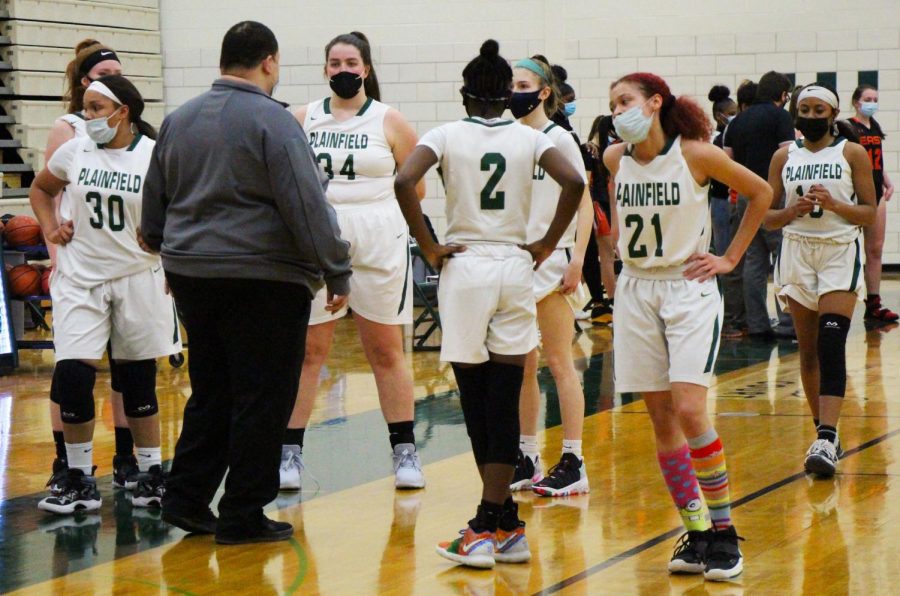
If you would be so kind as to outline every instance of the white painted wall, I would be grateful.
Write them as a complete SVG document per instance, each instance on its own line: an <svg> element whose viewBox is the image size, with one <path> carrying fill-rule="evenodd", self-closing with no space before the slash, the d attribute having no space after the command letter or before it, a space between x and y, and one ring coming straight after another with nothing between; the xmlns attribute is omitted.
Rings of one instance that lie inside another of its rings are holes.
<svg viewBox="0 0 900 596"><path fill-rule="evenodd" d="M816 72L835 71L845 115L850 115L849 96L857 83L857 70L879 70L881 112L877 117L888 136L884 163L892 178L900 184L900 15L897 0L869 0L865 3L841 0L755 0L747 3L710 0L551 1L547 0L457 0L307 1L162 0L160 4L166 104L170 110L208 88L217 73L219 47L226 28L243 19L259 20L274 29L282 49L282 82L275 96L293 104L301 104L329 93L322 74L324 44L337 34L360 29L370 38L384 101L402 111L421 134L438 124L464 116L458 94L462 69L487 36L499 40L504 57L514 60L539 51L567 68L578 97L578 112L572 122L583 136L596 115L608 112L608 86L614 78L635 70L649 70L666 78L675 93L693 95L707 108L706 93L713 84L726 84L734 91L738 82L772 70L796 73L798 83L813 82ZM890 203L885 263L900 263L900 199ZM444 231L442 191L432 176L425 207L440 233Z"/></svg>

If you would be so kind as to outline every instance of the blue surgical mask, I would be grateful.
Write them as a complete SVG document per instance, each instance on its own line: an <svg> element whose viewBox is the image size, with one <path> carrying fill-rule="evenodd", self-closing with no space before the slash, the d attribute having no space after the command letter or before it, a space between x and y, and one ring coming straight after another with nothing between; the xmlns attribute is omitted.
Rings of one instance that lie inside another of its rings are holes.
<svg viewBox="0 0 900 596"><path fill-rule="evenodd" d="M86 128L86 132L89 137L93 141L99 145L103 145L112 141L116 134L118 128L118 124L114 127L109 126L109 120L118 110L106 117L87 120L85 124Z"/></svg>
<svg viewBox="0 0 900 596"><path fill-rule="evenodd" d="M572 101L564 104L563 111L566 117L570 117L574 115L576 111L576 102Z"/></svg>
<svg viewBox="0 0 900 596"><path fill-rule="evenodd" d="M870 118L877 112L879 108L879 104L876 102L864 102L860 104L860 113L866 117Z"/></svg>
<svg viewBox="0 0 900 596"><path fill-rule="evenodd" d="M642 142L647 138L653 119L652 115L648 116L643 113L643 105L635 106L620 114L614 117L614 124L617 135L625 142L635 144Z"/></svg>

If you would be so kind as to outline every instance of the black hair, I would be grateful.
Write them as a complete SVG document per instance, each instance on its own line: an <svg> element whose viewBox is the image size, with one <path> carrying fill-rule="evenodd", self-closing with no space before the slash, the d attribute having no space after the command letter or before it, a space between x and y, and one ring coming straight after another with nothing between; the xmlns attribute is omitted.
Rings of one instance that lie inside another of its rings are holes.
<svg viewBox="0 0 900 596"><path fill-rule="evenodd" d="M760 78L756 95L756 101L763 102L777 102L781 100L784 94L790 92L792 84L789 78L785 75L781 73L773 71L769 71Z"/></svg>
<svg viewBox="0 0 900 596"><path fill-rule="evenodd" d="M492 39L488 39L481 46L478 56L471 60L463 70L464 87L463 92L467 100L481 103L483 107L482 112L486 112L486 108L500 109L505 106L511 93L512 77L512 69L509 64L499 53L499 43Z"/></svg>
<svg viewBox="0 0 900 596"><path fill-rule="evenodd" d="M568 76L568 72L562 65L554 64L551 69L555 78L560 92L560 103L563 103L562 98L570 95L574 95L575 91L573 87L567 83Z"/></svg>
<svg viewBox="0 0 900 596"><path fill-rule="evenodd" d="M757 83L750 80L744 80L739 86L736 92L736 96L738 108L741 109L752 104L755 99L758 87Z"/></svg>
<svg viewBox="0 0 900 596"><path fill-rule="evenodd" d="M713 103L712 112L714 117L722 113L730 106L736 102L730 97L730 89L724 85L715 85L710 90L708 94L708 99Z"/></svg>
<svg viewBox="0 0 900 596"><path fill-rule="evenodd" d="M797 104L799 95L805 85L796 85L790 90L791 98L788 105L788 111L792 119L795 119L797 116L798 108Z"/></svg>
<svg viewBox="0 0 900 596"><path fill-rule="evenodd" d="M235 69L253 69L260 65L268 56L275 56L278 52L278 43L273 32L267 26L255 21L242 21L231 27L226 33L222 42L220 58L220 69L224 72Z"/></svg>
<svg viewBox="0 0 900 596"><path fill-rule="evenodd" d="M152 139L156 139L157 135L155 128L141 118L144 111L145 103L140 93L133 83L125 77L121 75L106 75L97 80L107 86L113 94L122 101L122 105L128 106L129 110L129 121L134 124L140 134Z"/></svg>
<svg viewBox="0 0 900 596"><path fill-rule="evenodd" d="M340 43L353 46L359 50L364 65L369 68L369 73L364 82L365 95L377 101L381 101L380 88L372 60L371 55L371 46L366 36L362 33L357 31L350 32L352 33L339 35L332 39L325 47L325 58L327 63L329 53L333 46Z"/></svg>

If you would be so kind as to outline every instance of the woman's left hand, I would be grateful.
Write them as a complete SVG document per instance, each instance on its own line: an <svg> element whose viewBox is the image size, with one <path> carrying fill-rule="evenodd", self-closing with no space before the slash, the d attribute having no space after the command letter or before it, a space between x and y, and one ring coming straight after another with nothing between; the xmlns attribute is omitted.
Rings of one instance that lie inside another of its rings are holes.
<svg viewBox="0 0 900 596"><path fill-rule="evenodd" d="M714 277L718 274L723 274L728 273L734 269L735 265L726 258L707 253L702 254L696 253L686 260L687 266L683 274L686 279L704 282Z"/></svg>
<svg viewBox="0 0 900 596"><path fill-rule="evenodd" d="M886 202L891 200L893 194L895 189L893 183L888 183L884 185L883 195L882 197Z"/></svg>
<svg viewBox="0 0 900 596"><path fill-rule="evenodd" d="M838 203L831 194L824 186L818 184L814 184L806 195L807 198L817 202L821 209L828 211L835 211Z"/></svg>
<svg viewBox="0 0 900 596"><path fill-rule="evenodd" d="M573 260L568 265L561 282L560 291L562 294L567 295L574 293L577 289L581 281L582 277L583 262L577 260Z"/></svg>

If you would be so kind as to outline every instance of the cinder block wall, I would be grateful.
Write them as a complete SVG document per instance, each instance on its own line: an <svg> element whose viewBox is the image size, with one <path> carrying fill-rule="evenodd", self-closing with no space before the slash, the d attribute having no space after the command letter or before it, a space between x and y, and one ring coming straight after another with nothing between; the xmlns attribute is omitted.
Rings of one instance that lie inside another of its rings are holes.
<svg viewBox="0 0 900 596"><path fill-rule="evenodd" d="M864 5L840 0L760 0L750 3L724 3L712 0L634 0L627 2L572 0L564 3L547 0L491 1L384 0L380 2L349 0L337 4L320 0L249 3L232 0L160 1L166 109L170 110L206 89L217 74L219 46L225 30L237 21L254 18L274 29L282 49L282 80L275 96L296 106L329 93L322 73L324 44L336 34L358 29L369 36L384 101L402 111L421 134L438 124L464 116L458 94L462 69L487 36L499 40L502 54L511 61L539 51L567 68L579 101L573 124L585 136L595 115L608 112L608 85L619 76L635 70L648 70L664 76L676 93L694 96L707 108L706 93L713 84L726 84L734 91L743 78L757 78L769 69L795 74L798 84L815 81L819 73L835 73L845 116L851 115L850 98L860 71L878 71L881 110L876 117L888 135L884 163L894 181L900 183L900 22L896 0L872 0ZM890 202L884 262L900 264L900 210L897 200ZM442 191L432 175L424 207L441 234L444 229Z"/></svg>

